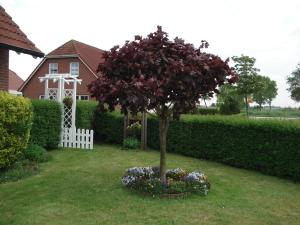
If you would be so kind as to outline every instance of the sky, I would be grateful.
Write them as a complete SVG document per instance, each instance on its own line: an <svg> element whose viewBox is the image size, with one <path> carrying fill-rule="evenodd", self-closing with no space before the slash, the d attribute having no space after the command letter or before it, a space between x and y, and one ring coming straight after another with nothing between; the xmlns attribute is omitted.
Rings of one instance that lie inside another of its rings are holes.
<svg viewBox="0 0 300 225"><path fill-rule="evenodd" d="M205 51L219 55L222 59L243 54L256 58L256 67L260 69L260 74L269 77L277 82L278 88L278 97L273 101L273 105L285 107L299 107L300 105L291 100L287 91L286 78L296 67L300 60L300 0L190 0L87 0L81 1L71 0L0 0L0 4L27 35L36 45L41 50L46 54L68 41L72 39L91 45L104 50L108 50L115 45L121 45L127 40L133 40L135 34L144 36L156 30L156 26L161 25L165 31L169 33L170 38L180 37L193 44L197 47L201 45L201 40L209 41L210 47ZM10 51L10 68L23 78L27 78L41 60L25 54L18 54Z"/></svg>

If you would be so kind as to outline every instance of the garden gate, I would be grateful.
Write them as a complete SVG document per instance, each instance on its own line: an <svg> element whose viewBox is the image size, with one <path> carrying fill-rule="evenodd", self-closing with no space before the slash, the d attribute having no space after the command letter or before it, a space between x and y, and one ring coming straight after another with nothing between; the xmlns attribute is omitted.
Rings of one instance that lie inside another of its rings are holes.
<svg viewBox="0 0 300 225"><path fill-rule="evenodd" d="M81 84L82 79L78 79L78 77L70 74L47 74L43 77L39 77L40 81L45 83L45 99L55 100L61 103L63 112L62 117L62 126L60 146L63 147L78 148L89 149L93 149L93 140L94 132L93 130L77 129L75 125L76 113L76 103L77 83ZM58 88L50 88L49 85L49 79L54 83L58 81ZM73 88L66 89L65 84L69 85L73 83Z"/></svg>

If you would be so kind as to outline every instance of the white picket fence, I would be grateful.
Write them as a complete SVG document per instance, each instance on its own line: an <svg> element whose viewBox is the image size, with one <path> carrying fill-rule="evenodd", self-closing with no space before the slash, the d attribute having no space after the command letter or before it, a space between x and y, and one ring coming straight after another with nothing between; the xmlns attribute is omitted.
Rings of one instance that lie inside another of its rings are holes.
<svg viewBox="0 0 300 225"><path fill-rule="evenodd" d="M63 147L74 148L89 149L93 149L93 145L94 131L92 130L84 129L68 128L64 128L62 133L61 142L61 146Z"/></svg>

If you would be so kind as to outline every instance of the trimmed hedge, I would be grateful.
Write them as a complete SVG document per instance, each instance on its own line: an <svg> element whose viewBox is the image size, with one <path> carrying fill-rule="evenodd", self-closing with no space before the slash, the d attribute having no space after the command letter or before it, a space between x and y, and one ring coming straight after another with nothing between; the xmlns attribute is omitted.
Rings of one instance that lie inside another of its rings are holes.
<svg viewBox="0 0 300 225"><path fill-rule="evenodd" d="M113 143L118 144L122 144L123 140L123 124L124 120L122 115L121 114L117 112L109 113L101 113L97 112L95 116L94 127L96 135L96 139L102 142Z"/></svg>
<svg viewBox="0 0 300 225"><path fill-rule="evenodd" d="M76 104L76 126L77 128L90 129L94 129L94 124L93 126L94 120L94 118L98 103L99 102L93 101L77 101Z"/></svg>
<svg viewBox="0 0 300 225"><path fill-rule="evenodd" d="M57 148L60 141L61 124L62 114L61 106L58 102L49 100L32 100L33 110L33 124L30 136L30 143L38 145L43 147L47 149L52 149Z"/></svg>
<svg viewBox="0 0 300 225"><path fill-rule="evenodd" d="M292 178L294 180L300 180L300 126L290 121L260 120L249 120L242 118L219 116L198 116L183 116L183 119L179 121L171 121L168 132L167 143L167 151L198 158L207 159L238 167L260 171L266 174ZM97 113L96 118L96 133L98 133L102 141L113 143L121 144L123 137L123 117L117 113ZM148 146L154 149L159 149L158 119L151 117L148 120Z"/></svg>
<svg viewBox="0 0 300 225"><path fill-rule="evenodd" d="M6 168L10 166L19 159L25 149L28 142L32 121L32 116L31 105L29 99L12 95L6 92L0 91L0 169Z"/></svg>
<svg viewBox="0 0 300 225"><path fill-rule="evenodd" d="M219 110L216 108L198 108L194 110L193 113L193 114L208 115L212 115L219 114Z"/></svg>

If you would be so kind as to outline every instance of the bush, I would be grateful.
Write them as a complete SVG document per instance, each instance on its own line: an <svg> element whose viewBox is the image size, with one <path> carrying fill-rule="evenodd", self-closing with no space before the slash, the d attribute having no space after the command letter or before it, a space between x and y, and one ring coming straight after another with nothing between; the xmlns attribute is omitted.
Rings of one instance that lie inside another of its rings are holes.
<svg viewBox="0 0 300 225"><path fill-rule="evenodd" d="M94 124L95 115L98 103L95 101L77 101L76 104L76 126L77 128L86 129L94 129Z"/></svg>
<svg viewBox="0 0 300 225"><path fill-rule="evenodd" d="M61 107L59 102L48 100L32 100L33 110L33 124L31 132L30 143L39 145L47 149L52 149L57 148L60 140L62 113Z"/></svg>
<svg viewBox="0 0 300 225"><path fill-rule="evenodd" d="M123 142L123 136L124 118L121 114L117 112L109 113L102 113L98 112L95 114L95 118L94 127L96 135L96 139L100 141L109 143L122 144Z"/></svg>
<svg viewBox="0 0 300 225"><path fill-rule="evenodd" d="M123 148L128 149L136 149L140 148L140 144L139 140L134 137L128 137L124 139L123 142Z"/></svg>
<svg viewBox="0 0 300 225"><path fill-rule="evenodd" d="M167 137L167 151L202 159L207 159L238 167L255 170L271 175L290 178L294 180L300 180L300 168L299 164L300 160L300 144L299 140L300 134L300 127L295 121L263 120L251 120L243 118L230 116L226 117L222 116L183 116L180 121L170 121L170 124ZM123 116L119 113L115 112L113 113L97 113L96 132L99 132L103 142L121 144L123 137ZM154 149L159 149L158 119L152 116L148 116L148 146Z"/></svg>
<svg viewBox="0 0 300 225"><path fill-rule="evenodd" d="M25 98L21 97L14 96L5 92L0 92L0 169L8 167L14 163L20 157L22 153L25 149L28 141L31 127L32 117L31 105L29 100Z"/></svg>
<svg viewBox="0 0 300 225"><path fill-rule="evenodd" d="M34 162L27 160L22 160L16 162L9 168L5 170L0 173L0 183L15 181L19 180L21 179L38 173L38 166L36 162Z"/></svg>
<svg viewBox="0 0 300 225"><path fill-rule="evenodd" d="M168 170L169 174L173 174L175 176L173 178L167 177L167 185L162 184L159 179L159 174L156 172L157 168L155 167L134 167L126 170L124 175L121 180L123 185L128 188L153 195L175 194L190 193L194 193L200 195L207 195L210 185L206 176L202 172L196 171L191 173L187 173L180 168Z"/></svg>
<svg viewBox="0 0 300 225"><path fill-rule="evenodd" d="M240 105L238 101L238 100L235 99L231 97L227 97L224 102L224 103L220 105L220 114L227 115L237 114L240 113Z"/></svg>
<svg viewBox="0 0 300 225"><path fill-rule="evenodd" d="M194 116L180 121L171 121L170 124L167 139L167 151L198 158L207 159L227 164L238 167L260 171L267 174L291 178L295 180L300 180L300 168L299 164L300 160L300 144L299 140L300 134L300 127L292 122L288 121L256 120L249 120L242 118L215 116L205 116L199 117ZM149 146L155 149L159 149L158 121L154 118L149 118L148 123L148 142Z"/></svg>
<svg viewBox="0 0 300 225"><path fill-rule="evenodd" d="M36 162L45 162L49 161L50 157L50 156L46 150L42 147L34 144L29 144L24 152L24 156L26 160L27 159Z"/></svg>
<svg viewBox="0 0 300 225"><path fill-rule="evenodd" d="M134 123L127 127L127 134L129 137L133 137L137 139L140 139L141 135L141 125L138 121Z"/></svg>
<svg viewBox="0 0 300 225"><path fill-rule="evenodd" d="M182 180L187 174L187 172L180 168L176 168L176 169L167 170L166 173L166 177L171 179L178 180Z"/></svg>
<svg viewBox="0 0 300 225"><path fill-rule="evenodd" d="M193 112L192 114L208 115L214 115L219 113L218 109L216 108L196 108Z"/></svg>

